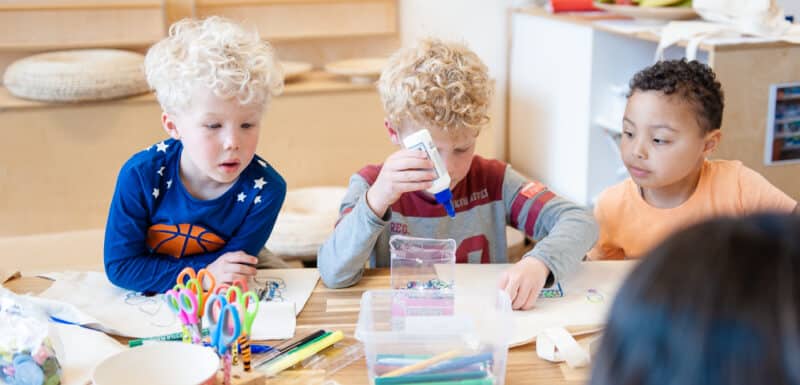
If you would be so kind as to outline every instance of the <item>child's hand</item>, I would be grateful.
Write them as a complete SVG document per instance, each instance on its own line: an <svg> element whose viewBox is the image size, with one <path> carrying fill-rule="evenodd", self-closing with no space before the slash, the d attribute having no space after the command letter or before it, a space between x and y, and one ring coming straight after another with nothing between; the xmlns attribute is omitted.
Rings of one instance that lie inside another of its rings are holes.
<svg viewBox="0 0 800 385"><path fill-rule="evenodd" d="M258 259L242 251L229 252L222 255L213 262L207 268L214 276L218 283L231 283L235 280L239 279L247 282L249 278L256 275L256 270L254 266L258 263Z"/></svg>
<svg viewBox="0 0 800 385"><path fill-rule="evenodd" d="M383 217L390 206L399 199L403 193L423 190L431 187L435 175L434 166L423 151L402 149L389 156L384 163L378 177L368 191L366 197L368 205L378 217Z"/></svg>
<svg viewBox="0 0 800 385"><path fill-rule="evenodd" d="M512 306L514 310L528 310L532 308L536 301L550 273L550 271L546 265L537 258L529 257L524 257L518 262L502 274L499 284L499 288L507 292L512 302Z"/></svg>

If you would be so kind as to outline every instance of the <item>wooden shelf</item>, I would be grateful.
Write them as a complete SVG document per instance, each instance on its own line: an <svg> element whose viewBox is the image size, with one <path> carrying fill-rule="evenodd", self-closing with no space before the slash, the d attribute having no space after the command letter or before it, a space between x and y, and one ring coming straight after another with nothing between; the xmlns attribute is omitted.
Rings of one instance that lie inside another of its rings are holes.
<svg viewBox="0 0 800 385"><path fill-rule="evenodd" d="M87 47L127 47L149 45L165 36L165 0L8 0L0 4L0 24L13 33L0 34L0 51L30 51Z"/></svg>
<svg viewBox="0 0 800 385"><path fill-rule="evenodd" d="M195 4L195 15L201 18L213 15L218 15L255 26L263 38L272 41L304 39L326 37L393 35L397 33L397 0L302 0L298 1L252 0L198 0Z"/></svg>
<svg viewBox="0 0 800 385"><path fill-rule="evenodd" d="M347 92L368 91L376 89L373 84L364 84L352 83L338 76L321 71L314 71L304 75L297 80L286 84L283 93L279 97L296 96L306 94L338 93ZM11 95L5 87L0 87L0 112L23 109L50 108L65 108L107 103L153 103L157 101L152 93L114 100L79 103L50 103L21 99Z"/></svg>

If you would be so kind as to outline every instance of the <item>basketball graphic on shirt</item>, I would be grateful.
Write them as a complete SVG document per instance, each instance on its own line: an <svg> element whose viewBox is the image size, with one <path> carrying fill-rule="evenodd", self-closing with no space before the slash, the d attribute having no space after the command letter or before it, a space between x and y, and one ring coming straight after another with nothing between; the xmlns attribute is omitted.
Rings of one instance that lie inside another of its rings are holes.
<svg viewBox="0 0 800 385"><path fill-rule="evenodd" d="M176 258L198 254L216 251L223 247L227 243L221 237L201 226L190 224L155 224L148 229L146 243L152 252L166 255L170 255Z"/></svg>

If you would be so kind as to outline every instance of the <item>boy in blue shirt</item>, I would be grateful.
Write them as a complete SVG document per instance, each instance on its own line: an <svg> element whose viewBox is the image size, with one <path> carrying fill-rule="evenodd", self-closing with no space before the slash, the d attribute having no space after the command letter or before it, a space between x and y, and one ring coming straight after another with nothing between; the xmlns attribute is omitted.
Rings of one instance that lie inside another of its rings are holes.
<svg viewBox="0 0 800 385"><path fill-rule="evenodd" d="M172 26L168 37L151 47L146 56L145 67L148 82L155 92L162 109L161 123L171 138L151 146L133 156L120 171L107 222L104 249L105 270L111 282L123 288L145 292L164 292L172 287L179 272L187 267L208 269L219 282L231 282L236 279L246 279L255 274L256 255L268 239L285 196L286 184L280 175L266 161L255 154L261 119L271 96L279 94L283 86L281 70L268 43L262 41L256 32L246 31L234 23L218 17L202 20L182 20Z"/></svg>

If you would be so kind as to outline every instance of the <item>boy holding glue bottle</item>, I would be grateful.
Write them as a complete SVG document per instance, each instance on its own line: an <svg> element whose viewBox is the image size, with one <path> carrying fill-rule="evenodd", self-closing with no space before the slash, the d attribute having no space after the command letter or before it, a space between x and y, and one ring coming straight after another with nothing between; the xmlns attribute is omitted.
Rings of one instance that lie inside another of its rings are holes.
<svg viewBox="0 0 800 385"><path fill-rule="evenodd" d="M460 263L507 263L505 229L508 223L537 241L536 247L504 273L498 285L509 293L514 309L531 309L542 288L564 278L583 258L597 238L597 225L589 211L552 193L541 183L528 180L503 162L474 155L477 135L489 122L488 111L492 88L487 68L477 55L462 45L423 38L416 47L400 50L392 56L381 74L378 87L387 117L384 123L391 141L402 148L389 156L383 164L366 166L351 177L348 191L340 207L340 218L333 233L319 249L318 264L322 280L328 287L341 288L356 284L362 276L366 261L372 267L388 267L390 263L389 237L396 234L433 238L453 238L457 242L456 261ZM436 165L438 155L442 162Z"/></svg>

